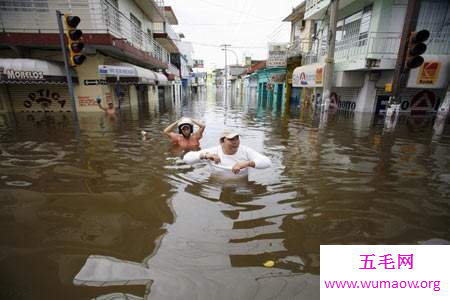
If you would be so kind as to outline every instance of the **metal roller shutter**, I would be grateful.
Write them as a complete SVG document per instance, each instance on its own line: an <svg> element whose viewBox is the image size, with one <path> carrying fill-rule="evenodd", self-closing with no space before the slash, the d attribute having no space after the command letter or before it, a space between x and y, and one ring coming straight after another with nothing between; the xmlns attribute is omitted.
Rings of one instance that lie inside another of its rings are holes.
<svg viewBox="0 0 450 300"><path fill-rule="evenodd" d="M445 95L445 90L427 89L404 89L400 95L401 98L400 111L404 113L409 113L416 114L429 113L436 112L442 100ZM389 94L382 89L377 89L376 94L377 104L376 113L385 113L385 107L389 98Z"/></svg>
<svg viewBox="0 0 450 300"><path fill-rule="evenodd" d="M14 112L70 112L72 107L68 93L67 86L63 85L24 85L19 84L15 85L8 85L7 90L11 100L11 102Z"/></svg>
<svg viewBox="0 0 450 300"><path fill-rule="evenodd" d="M121 108L125 107L129 107L130 105L129 85L124 84L120 84L119 91L117 85L110 85L111 90L114 91L115 105L119 106L119 99L120 101L120 106ZM120 90L120 96L117 95Z"/></svg>
<svg viewBox="0 0 450 300"><path fill-rule="evenodd" d="M354 111L356 107L356 104L360 90L360 88L333 88L332 92L332 96L334 91L337 97L337 102L338 108L339 110L350 111Z"/></svg>

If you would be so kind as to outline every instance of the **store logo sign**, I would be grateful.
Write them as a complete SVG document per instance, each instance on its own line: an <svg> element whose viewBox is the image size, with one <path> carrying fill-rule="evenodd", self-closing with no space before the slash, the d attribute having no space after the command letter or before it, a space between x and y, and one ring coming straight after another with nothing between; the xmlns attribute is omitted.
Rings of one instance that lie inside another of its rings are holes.
<svg viewBox="0 0 450 300"><path fill-rule="evenodd" d="M9 69L5 71L8 80L43 80L44 76L43 72L39 71L16 71L12 69Z"/></svg>
<svg viewBox="0 0 450 300"><path fill-rule="evenodd" d="M308 85L308 83L306 79L306 75L305 72L301 72L303 73L300 73L300 81L301 85Z"/></svg>
<svg viewBox="0 0 450 300"><path fill-rule="evenodd" d="M429 84L434 85L438 79L440 70L441 64L440 62L424 62L420 69L417 80L417 84Z"/></svg>

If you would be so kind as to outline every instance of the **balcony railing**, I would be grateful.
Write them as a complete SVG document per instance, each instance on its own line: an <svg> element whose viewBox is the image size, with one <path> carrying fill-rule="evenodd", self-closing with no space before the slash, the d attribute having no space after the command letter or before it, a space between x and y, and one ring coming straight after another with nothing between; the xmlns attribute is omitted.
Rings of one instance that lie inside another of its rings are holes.
<svg viewBox="0 0 450 300"><path fill-rule="evenodd" d="M366 35L358 35L352 38L336 42L335 47L335 62L347 61L351 60L368 58L379 59L387 59L396 60L400 44L401 36L401 32L371 32ZM446 55L450 54L450 32L441 31L439 32L431 32L429 40L427 42L427 49L425 54L435 54ZM302 64L310 64L319 62L323 62L325 56L327 52L325 45L315 47L310 51L306 53L302 53Z"/></svg>
<svg viewBox="0 0 450 300"><path fill-rule="evenodd" d="M167 33L169 38L175 42L179 40L179 36L178 35L168 23L153 23L153 29L154 33Z"/></svg>
<svg viewBox="0 0 450 300"><path fill-rule="evenodd" d="M132 44L135 47L150 53L158 59L166 63L169 61L170 54L157 42L153 38L152 34L149 32L145 32L137 25L115 7L105 0L102 0L102 16L108 32L117 37L125 40Z"/></svg>
<svg viewBox="0 0 450 300"><path fill-rule="evenodd" d="M293 42L289 47L287 52L287 56L290 57L298 56L302 55L303 56L309 52L311 51L312 43L313 42L309 39L302 39L296 38Z"/></svg>
<svg viewBox="0 0 450 300"><path fill-rule="evenodd" d="M164 9L164 5L165 6L164 0L154 0L154 1L157 5L158 6L163 9Z"/></svg>
<svg viewBox="0 0 450 300"><path fill-rule="evenodd" d="M313 15L319 13L317 12L322 12L326 10L328 7L330 3L330 0L306 0L306 7L305 14L305 18L308 18Z"/></svg>
<svg viewBox="0 0 450 300"><path fill-rule="evenodd" d="M380 59L396 59L400 43L401 33L397 32L394 33L390 32L385 33L383 32L371 32L365 35L356 35L353 37L336 42L335 53L335 62L346 60L366 58L366 57Z"/></svg>
<svg viewBox="0 0 450 300"><path fill-rule="evenodd" d="M179 76L180 74L180 70L174 65L170 63L168 66L168 67L167 71L172 74L178 75Z"/></svg>
<svg viewBox="0 0 450 300"><path fill-rule="evenodd" d="M400 32L393 33L379 32L372 32L367 36L360 36L340 42L336 42L335 55L335 61L347 60L355 58L363 58L388 59L396 59L400 44L401 36ZM441 31L441 32L430 32L430 38L427 42L427 50L424 54L450 54L450 33Z"/></svg>
<svg viewBox="0 0 450 300"><path fill-rule="evenodd" d="M144 31L127 16L107 0L94 1L86 0L71 1L69 0L53 0L37 6L29 6L24 2L4 1L0 2L0 31L5 32L51 33L58 33L55 10L59 10L63 12L79 16L81 20L79 28L86 34L93 33L109 33L119 40L123 40L139 49L150 53L156 58L165 63L169 62L169 53L158 43L153 39L152 35Z"/></svg>
<svg viewBox="0 0 450 300"><path fill-rule="evenodd" d="M302 53L302 65L311 64L322 62L324 61L324 58L327 52L327 49L324 44L313 44L311 50L306 53Z"/></svg>

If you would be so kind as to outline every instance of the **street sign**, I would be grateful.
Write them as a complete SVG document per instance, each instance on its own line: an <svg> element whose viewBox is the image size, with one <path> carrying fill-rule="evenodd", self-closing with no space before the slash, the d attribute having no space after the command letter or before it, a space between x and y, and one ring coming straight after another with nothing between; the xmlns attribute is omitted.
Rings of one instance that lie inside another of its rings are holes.
<svg viewBox="0 0 450 300"><path fill-rule="evenodd" d="M135 68L131 67L122 66L102 65L98 65L99 75L114 76L137 77L137 72Z"/></svg>
<svg viewBox="0 0 450 300"><path fill-rule="evenodd" d="M84 85L88 86L91 85L107 85L107 81L103 79L86 79L88 80L84 80Z"/></svg>

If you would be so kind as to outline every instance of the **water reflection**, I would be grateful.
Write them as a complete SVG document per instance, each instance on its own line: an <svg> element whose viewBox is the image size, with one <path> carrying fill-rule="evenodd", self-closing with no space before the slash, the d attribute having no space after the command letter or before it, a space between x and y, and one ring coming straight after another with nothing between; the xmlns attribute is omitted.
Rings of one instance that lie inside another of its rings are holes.
<svg viewBox="0 0 450 300"><path fill-rule="evenodd" d="M165 98L158 107L121 112L113 122L100 113L80 114L81 135L78 140L68 115L2 115L0 131L1 141L0 177L2 226L0 254L1 280L0 298L44 298L109 299L202 299L319 298L318 278L320 267L319 245L325 244L443 244L449 241L450 211L448 207L450 196L450 126L445 122L438 135L433 128L434 118L400 118L394 131L383 131L383 122L364 114L332 113L325 116L306 107L279 108L276 104L257 100L257 94L241 96L228 92L226 100L220 88L203 90L179 103ZM242 143L271 158L272 168L265 170L252 170L248 176L235 181L227 181L213 176L206 165L191 167L180 163L181 153L174 150L161 131L180 116L200 118L207 124L201 148L217 145L217 136L225 125L242 131ZM275 262L274 268L264 268L263 263L269 259ZM141 130L148 132L148 138L142 139Z"/></svg>

